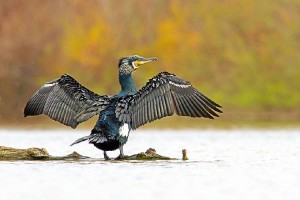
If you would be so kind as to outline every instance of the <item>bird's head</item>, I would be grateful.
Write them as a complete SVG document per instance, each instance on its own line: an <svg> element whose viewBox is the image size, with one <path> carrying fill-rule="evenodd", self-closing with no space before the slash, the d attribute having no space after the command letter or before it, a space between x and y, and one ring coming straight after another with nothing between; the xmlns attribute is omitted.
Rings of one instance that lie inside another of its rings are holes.
<svg viewBox="0 0 300 200"><path fill-rule="evenodd" d="M122 74L130 74L140 67L142 65L146 63L158 60L156 57L146 58L137 55L133 55L133 56L124 57L119 60L119 72Z"/></svg>

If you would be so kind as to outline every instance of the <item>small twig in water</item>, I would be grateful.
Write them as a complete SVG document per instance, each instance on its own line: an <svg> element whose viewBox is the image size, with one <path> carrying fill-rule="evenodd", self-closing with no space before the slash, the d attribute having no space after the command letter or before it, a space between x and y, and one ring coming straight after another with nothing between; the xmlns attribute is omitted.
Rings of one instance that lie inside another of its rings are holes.
<svg viewBox="0 0 300 200"><path fill-rule="evenodd" d="M188 160L187 153L186 149L183 149L182 152L182 160Z"/></svg>

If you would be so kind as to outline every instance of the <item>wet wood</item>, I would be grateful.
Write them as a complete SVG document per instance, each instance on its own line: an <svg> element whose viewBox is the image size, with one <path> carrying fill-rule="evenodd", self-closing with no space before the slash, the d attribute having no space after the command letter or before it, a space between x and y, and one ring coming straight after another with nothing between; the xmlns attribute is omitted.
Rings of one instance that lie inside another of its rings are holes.
<svg viewBox="0 0 300 200"><path fill-rule="evenodd" d="M143 152L129 156L126 156L120 160L173 160L173 158L168 157L157 154L155 149L151 148L150 148L145 152Z"/></svg>
<svg viewBox="0 0 300 200"><path fill-rule="evenodd" d="M0 146L0 160L67 160L71 159L75 160L89 158L76 153L78 152L72 152L74 153L64 156L51 156L45 148L36 148L20 149L8 147Z"/></svg>
<svg viewBox="0 0 300 200"><path fill-rule="evenodd" d="M76 152L74 152L71 154L64 156L51 156L45 148L36 148L20 149L8 147L0 146L0 161L9 160L44 160L48 161L55 160L76 160L89 159L89 157L83 156ZM168 157L157 154L155 149L151 148L150 148L145 152L143 152L129 156L125 156L124 158L118 160L173 160L173 158Z"/></svg>
<svg viewBox="0 0 300 200"><path fill-rule="evenodd" d="M182 152L182 160L188 160L187 153L186 149L183 149Z"/></svg>

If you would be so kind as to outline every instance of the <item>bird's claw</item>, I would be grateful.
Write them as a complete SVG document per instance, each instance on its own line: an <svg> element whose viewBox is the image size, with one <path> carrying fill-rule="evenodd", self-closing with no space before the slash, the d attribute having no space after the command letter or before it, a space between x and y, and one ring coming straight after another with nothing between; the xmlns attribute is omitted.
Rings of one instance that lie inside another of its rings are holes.
<svg viewBox="0 0 300 200"><path fill-rule="evenodd" d="M105 151L104 154L104 159L107 160L111 160L111 159L106 153Z"/></svg>
<svg viewBox="0 0 300 200"><path fill-rule="evenodd" d="M104 157L105 160L110 160L112 159L108 157Z"/></svg>
<svg viewBox="0 0 300 200"><path fill-rule="evenodd" d="M125 156L121 154L117 157L116 156L116 160L120 160L124 159Z"/></svg>

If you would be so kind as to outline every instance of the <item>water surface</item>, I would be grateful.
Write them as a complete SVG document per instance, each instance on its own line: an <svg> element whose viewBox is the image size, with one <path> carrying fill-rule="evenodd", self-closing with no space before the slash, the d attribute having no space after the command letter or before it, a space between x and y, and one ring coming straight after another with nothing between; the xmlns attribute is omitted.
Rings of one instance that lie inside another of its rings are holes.
<svg viewBox="0 0 300 200"><path fill-rule="evenodd" d="M51 155L65 155L76 151L83 155L96 158L82 161L30 161L0 162L0 200L6 200L63 199L161 199L207 199L254 200L298 199L300 195L300 130L295 129L289 130L199 130L161 131L153 130L132 132L129 141L124 147L125 154L132 154L144 151L150 147L155 148L159 154L180 159L173 161L121 162L104 162L102 152L87 143L83 143L70 147L71 143L78 138L87 135L90 131L42 130L9 130L1 129L0 134L0 145L19 148L40 147L46 148ZM189 161L180 161L182 148L187 148ZM108 153L113 157L118 155L118 151Z"/></svg>

